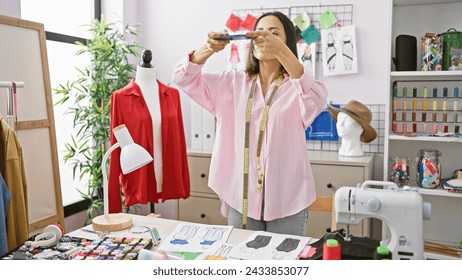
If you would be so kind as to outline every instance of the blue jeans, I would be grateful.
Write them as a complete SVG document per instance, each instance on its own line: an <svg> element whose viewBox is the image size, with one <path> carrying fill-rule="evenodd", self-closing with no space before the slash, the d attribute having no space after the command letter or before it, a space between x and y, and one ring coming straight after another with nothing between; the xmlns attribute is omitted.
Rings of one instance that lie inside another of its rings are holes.
<svg viewBox="0 0 462 280"><path fill-rule="evenodd" d="M286 234L302 236L306 236L306 224L308 216L308 211L309 210L305 209L293 215L269 221L260 220L256 220L252 218L248 217L247 220L247 225L246 229L250 230L259 231L265 231L282 234ZM232 208L233 207L228 207L228 224L236 228L242 228L242 214L238 211ZM263 217L263 210L262 215Z"/></svg>

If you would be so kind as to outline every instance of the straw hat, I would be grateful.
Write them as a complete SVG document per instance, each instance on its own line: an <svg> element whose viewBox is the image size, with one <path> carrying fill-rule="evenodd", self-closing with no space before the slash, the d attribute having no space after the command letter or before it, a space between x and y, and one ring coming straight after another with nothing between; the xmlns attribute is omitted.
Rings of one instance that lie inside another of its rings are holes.
<svg viewBox="0 0 462 280"><path fill-rule="evenodd" d="M361 142L366 143L372 142L377 136L376 130L370 125L372 118L372 114L370 110L363 104L355 100L352 100L339 109L329 105L328 110L331 115L336 122L337 120L337 116L339 112L343 112L347 114L355 120L361 125L364 130L360 137Z"/></svg>

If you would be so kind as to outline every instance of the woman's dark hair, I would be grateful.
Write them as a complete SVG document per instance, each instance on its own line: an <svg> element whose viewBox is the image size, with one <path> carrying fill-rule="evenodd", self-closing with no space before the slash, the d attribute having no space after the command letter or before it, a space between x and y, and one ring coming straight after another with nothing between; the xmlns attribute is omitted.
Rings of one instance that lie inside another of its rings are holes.
<svg viewBox="0 0 462 280"><path fill-rule="evenodd" d="M297 33L294 25L292 21L284 14L280 12L276 11L274 12L268 12L264 14L259 17L255 24L254 29L255 31L258 24L261 19L267 16L274 16L278 18L282 22L286 36L286 44L293 53L298 58L296 42L297 44ZM248 57L246 65L246 69L245 72L250 76L254 75L259 73L259 61L254 55L254 46L251 42ZM285 73L286 71L281 64L281 73Z"/></svg>

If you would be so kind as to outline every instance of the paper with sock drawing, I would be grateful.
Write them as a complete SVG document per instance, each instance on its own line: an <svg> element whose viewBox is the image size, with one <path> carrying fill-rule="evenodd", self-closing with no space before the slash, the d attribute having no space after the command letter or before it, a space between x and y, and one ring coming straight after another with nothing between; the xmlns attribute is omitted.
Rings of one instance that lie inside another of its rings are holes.
<svg viewBox="0 0 462 280"><path fill-rule="evenodd" d="M204 252L212 245L216 243L224 243L228 238L232 230L232 226L227 226L209 225L190 223L182 223L177 225L172 233L168 236L162 238L158 249L160 250L178 252Z"/></svg>
<svg viewBox="0 0 462 280"><path fill-rule="evenodd" d="M227 256L231 258L254 260L293 260L297 259L299 254L312 238L309 237L272 233L271 232L257 231L233 248Z"/></svg>
<svg viewBox="0 0 462 280"><path fill-rule="evenodd" d="M229 253L235 245L226 243L213 243L215 244L211 245L209 249L208 249L196 258L194 259L197 260L221 260L230 259L229 257Z"/></svg>

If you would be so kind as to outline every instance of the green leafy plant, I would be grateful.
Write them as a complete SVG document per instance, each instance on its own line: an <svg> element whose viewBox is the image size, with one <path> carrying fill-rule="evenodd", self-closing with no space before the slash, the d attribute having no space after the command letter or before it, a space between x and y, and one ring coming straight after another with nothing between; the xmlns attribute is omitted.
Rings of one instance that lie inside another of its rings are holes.
<svg viewBox="0 0 462 280"><path fill-rule="evenodd" d="M118 29L114 23L105 23L103 18L99 20L95 20L86 26L91 33L91 39L86 40L86 44L75 42L82 48L76 52L76 56L86 55L90 57L92 63L83 69L78 69L78 77L73 81L69 81L64 85L60 84L53 92L61 97L55 104L69 104L65 114L73 114L74 131L70 142L66 143L66 153L64 157L65 163L69 163L73 170L73 179L86 180L87 187L85 191L79 191L82 197L89 202L87 217L90 219L103 209L103 178L101 165L103 156L107 149L110 136L109 130L110 126L110 97L112 92L125 86L134 75L134 68L129 62L130 56L140 57L137 49L142 48L139 44L127 38L139 35L137 25L126 25L122 28Z"/></svg>

